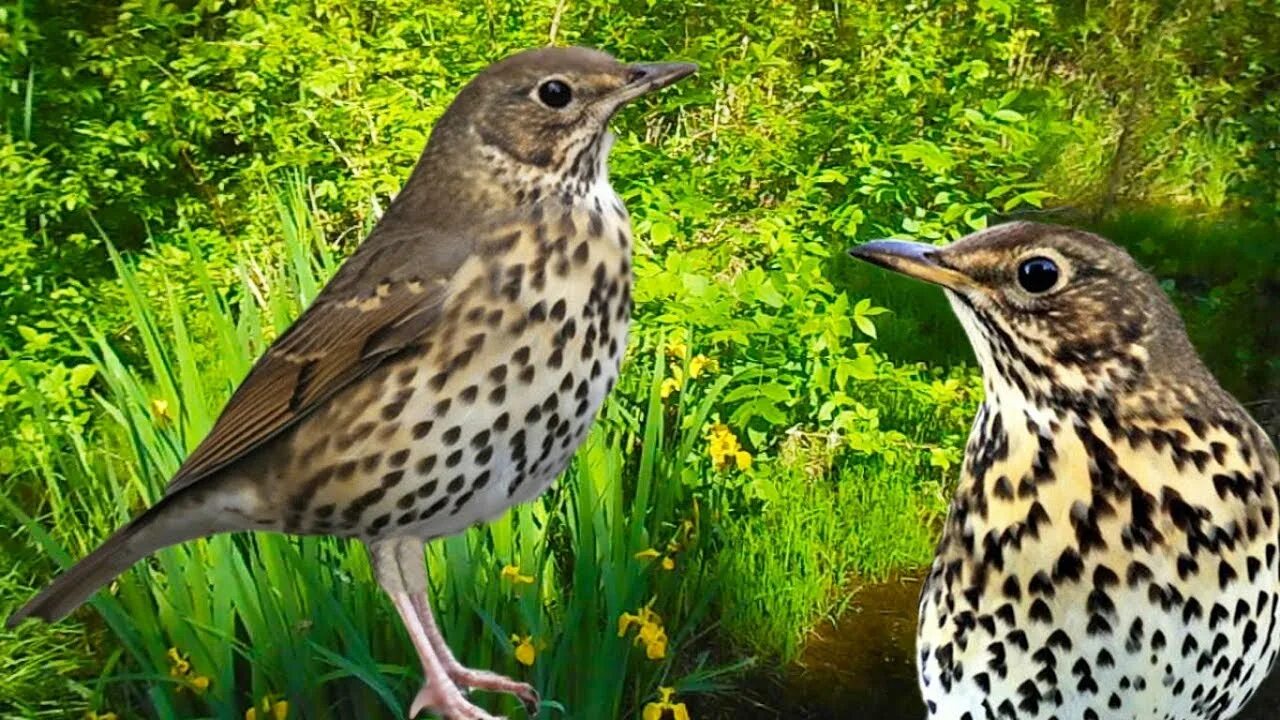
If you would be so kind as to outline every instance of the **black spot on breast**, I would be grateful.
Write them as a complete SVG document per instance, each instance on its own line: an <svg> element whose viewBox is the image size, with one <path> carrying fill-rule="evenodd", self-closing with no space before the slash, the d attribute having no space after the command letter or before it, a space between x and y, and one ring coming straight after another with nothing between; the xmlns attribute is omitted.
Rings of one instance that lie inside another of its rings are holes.
<svg viewBox="0 0 1280 720"><path fill-rule="evenodd" d="M421 423L416 423L411 430L413 439L421 439L426 437L431 432L431 428L435 424L430 420L422 420Z"/></svg>
<svg viewBox="0 0 1280 720"><path fill-rule="evenodd" d="M422 458L415 463L415 471L421 475L428 475L437 463L437 456L433 454Z"/></svg>
<svg viewBox="0 0 1280 720"><path fill-rule="evenodd" d="M443 496L438 499L429 507L424 510L418 517L419 521L423 521L429 519L435 515L447 505L448 501L448 496Z"/></svg>
<svg viewBox="0 0 1280 720"><path fill-rule="evenodd" d="M1032 604L1029 610L1028 615L1029 619L1035 622L1042 622L1048 624L1053 622L1053 615L1047 603L1041 598L1037 598Z"/></svg>

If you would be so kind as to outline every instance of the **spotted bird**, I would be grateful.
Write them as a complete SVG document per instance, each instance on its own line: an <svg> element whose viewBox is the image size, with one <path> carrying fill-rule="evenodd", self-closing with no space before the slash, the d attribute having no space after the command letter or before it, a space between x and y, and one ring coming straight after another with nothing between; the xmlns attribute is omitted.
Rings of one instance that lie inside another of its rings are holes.
<svg viewBox="0 0 1280 720"><path fill-rule="evenodd" d="M943 287L972 344L983 373L985 396L967 444L962 473L920 601L916 661L929 718L940 720L1224 720L1237 714L1268 675L1280 651L1279 473L1275 449L1263 431L1207 371L1188 340L1182 321L1156 281L1123 250L1099 236L1064 227L1018 222L983 230L944 247L892 240L869 242L850 251L855 257Z"/></svg>
<svg viewBox="0 0 1280 720"><path fill-rule="evenodd" d="M628 214L608 179L609 122L619 107L693 73L691 64L623 64L601 52L580 48L547 48L519 53L487 68L463 88L437 123L414 171L375 228L300 318L273 343L232 397L210 433L181 466L161 500L68 570L9 619L10 627L27 617L59 620L134 562L166 546L219 532L259 530L358 538L368 545L377 579L399 613L420 658L426 682L410 705L409 716L430 710L451 720L492 720L463 694L471 688L515 694L536 714L539 696L529 684L462 666L449 649L429 608L423 542L463 531L545 491L568 464L615 381L627 339L631 307L631 228Z"/></svg>

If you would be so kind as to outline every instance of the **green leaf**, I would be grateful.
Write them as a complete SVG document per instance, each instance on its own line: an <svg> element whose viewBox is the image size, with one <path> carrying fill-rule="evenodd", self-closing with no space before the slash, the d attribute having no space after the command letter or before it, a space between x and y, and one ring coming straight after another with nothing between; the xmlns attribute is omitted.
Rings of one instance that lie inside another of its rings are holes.
<svg viewBox="0 0 1280 720"><path fill-rule="evenodd" d="M97 370L95 366L90 364L82 364L72 368L69 375L69 382L71 386L78 388L85 386L93 379L96 374Z"/></svg>
<svg viewBox="0 0 1280 720"><path fill-rule="evenodd" d="M900 70L895 74L894 81L897 88L900 93L905 96L909 94L911 89L911 78L909 73L905 68Z"/></svg>
<svg viewBox="0 0 1280 720"><path fill-rule="evenodd" d="M931 448L930 453L929 464L934 467L938 467L945 471L951 467L952 463L950 458L945 450L941 448Z"/></svg>
<svg viewBox="0 0 1280 720"><path fill-rule="evenodd" d="M854 320L857 327L865 334L873 338L877 337L876 329L874 324L866 315L855 315Z"/></svg>
<svg viewBox="0 0 1280 720"><path fill-rule="evenodd" d="M863 381L875 380L877 376L875 359L870 355L863 355L850 362L850 375L855 379Z"/></svg>

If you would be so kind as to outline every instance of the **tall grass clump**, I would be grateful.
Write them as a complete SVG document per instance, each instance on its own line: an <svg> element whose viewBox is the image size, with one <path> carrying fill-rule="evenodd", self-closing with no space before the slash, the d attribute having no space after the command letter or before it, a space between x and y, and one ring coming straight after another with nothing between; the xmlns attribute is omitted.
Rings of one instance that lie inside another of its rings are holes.
<svg viewBox="0 0 1280 720"><path fill-rule="evenodd" d="M807 433L796 429L788 435L773 472L761 484L758 511L736 515L723 525L728 551L717 555L717 574L723 585L723 633L739 648L788 661L797 658L809 633L821 620L837 616L852 599L849 589L854 582L882 581L899 572L925 566L931 558L939 523L946 509L945 473L958 459L958 442L978 392L973 376L964 371L926 373L918 369L883 367L884 376L863 386L864 392L854 410L841 413L831 421L842 433Z"/></svg>
<svg viewBox="0 0 1280 720"><path fill-rule="evenodd" d="M623 396L643 399L634 407L612 404L556 490L489 525L431 544L426 555L437 614L447 638L464 662L525 678L541 691L550 717L591 718L630 716L655 697L658 684L694 691L713 687L718 673L690 654L715 596L705 569L697 508L680 477L697 470L685 464L715 396L709 393L696 407L666 404L660 394L662 356L641 341L632 354ZM286 701L291 717L372 717L399 714L422 678L411 646L373 577L364 551L351 542L262 534L221 536L170 547L126 573L91 604L103 627L100 678L85 684L86 704L93 708L147 708L156 717L242 718L249 707ZM159 496L167 479L211 425L221 404L261 351L315 294L336 263L316 226L301 182L292 182L279 205L284 241L278 254L240 258L232 290L221 292L197 250L188 253L186 283L200 291L182 301L172 286L145 288L128 258L111 255L131 317L126 342L93 325L75 329L104 389L96 399L105 418L86 436L62 431L51 422L42 431L58 440L59 451L21 468L16 483L23 496L4 500L0 510L58 566L66 566ZM494 711L518 712L510 698L483 698Z"/></svg>

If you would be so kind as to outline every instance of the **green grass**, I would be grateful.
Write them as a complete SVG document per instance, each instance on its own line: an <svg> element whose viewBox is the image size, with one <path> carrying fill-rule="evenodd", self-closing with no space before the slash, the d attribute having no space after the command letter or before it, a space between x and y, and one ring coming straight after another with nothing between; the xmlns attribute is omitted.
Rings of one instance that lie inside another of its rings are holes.
<svg viewBox="0 0 1280 720"><path fill-rule="evenodd" d="M828 469L811 457L770 478L762 511L729 518L723 526L727 551L716 556L724 595L722 624L733 645L787 661L797 658L809 633L821 620L838 616L853 599L848 591L852 583L885 581L897 573L927 565L932 556L938 524L947 506L943 473L921 462L917 453L889 451L845 456ZM949 430L946 417L921 415L919 403L899 406L918 408L915 414L897 418L916 433L909 443L928 447L931 433ZM895 404L885 397L883 406L892 408Z"/></svg>
<svg viewBox="0 0 1280 720"><path fill-rule="evenodd" d="M63 678L82 678L94 674L101 660L91 652L90 636L83 625L70 622L39 633L32 633L28 630L0 630L0 705L6 716L36 719L65 717L83 714L86 700L93 690L78 682L68 682ZM35 590L26 585L21 576L27 574L15 567L0 578L0 598L21 598Z"/></svg>

